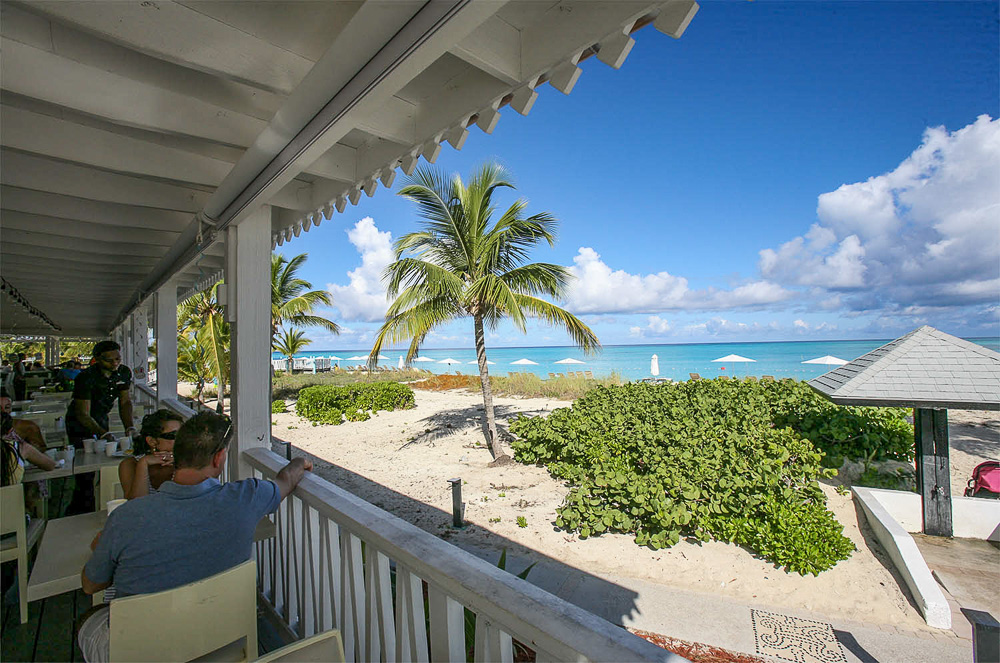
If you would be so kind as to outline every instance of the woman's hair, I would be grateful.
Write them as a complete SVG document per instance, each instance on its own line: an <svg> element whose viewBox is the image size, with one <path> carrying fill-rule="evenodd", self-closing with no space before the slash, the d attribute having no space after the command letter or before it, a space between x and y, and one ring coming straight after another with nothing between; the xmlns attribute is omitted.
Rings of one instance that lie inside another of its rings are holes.
<svg viewBox="0 0 1000 663"><path fill-rule="evenodd" d="M13 420L9 413L1 413L0 418L0 453L0 485L5 486L13 484L13 479L15 468L19 465L20 455L16 442L12 437L8 437L13 428Z"/></svg>
<svg viewBox="0 0 1000 663"><path fill-rule="evenodd" d="M172 420L183 424L184 420L180 415L166 409L160 409L145 416L141 423L139 439L134 440L134 445L135 455L148 454L151 450L146 440L146 436L155 438L159 437L163 430L166 423Z"/></svg>

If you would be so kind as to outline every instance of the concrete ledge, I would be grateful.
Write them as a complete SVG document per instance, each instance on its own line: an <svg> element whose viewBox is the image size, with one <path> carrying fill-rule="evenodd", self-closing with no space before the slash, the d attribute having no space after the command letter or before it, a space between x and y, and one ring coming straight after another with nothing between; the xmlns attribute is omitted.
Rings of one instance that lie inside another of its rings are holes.
<svg viewBox="0 0 1000 663"><path fill-rule="evenodd" d="M952 496L953 537L997 541L1000 524L1000 500ZM922 511L920 494L906 491L865 488L891 515L896 522L907 532L922 532Z"/></svg>
<svg viewBox="0 0 1000 663"><path fill-rule="evenodd" d="M852 488L854 497L862 507L866 517L877 539L884 547L915 598L918 607L929 626L945 629L951 629L951 609L941 590L938 586L910 534L902 527L876 497L876 492L901 492L899 491L882 491L861 487Z"/></svg>

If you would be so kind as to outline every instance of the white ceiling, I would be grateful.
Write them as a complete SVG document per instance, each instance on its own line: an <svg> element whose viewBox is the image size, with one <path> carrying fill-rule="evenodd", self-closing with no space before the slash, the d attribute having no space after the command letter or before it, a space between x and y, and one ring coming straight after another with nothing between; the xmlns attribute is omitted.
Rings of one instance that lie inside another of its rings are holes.
<svg viewBox="0 0 1000 663"><path fill-rule="evenodd" d="M632 44L629 34L651 22L662 32L679 37L698 8L692 0L520 0L216 1L3 1L0 12L0 274L60 327L63 335L102 335L169 278L176 278L181 294L219 278L224 252L206 218L218 228L238 222L262 203L278 207L272 238L278 244L391 183L397 171L412 172L419 159L435 160L444 143L460 149L469 130L491 132L503 111L528 112L544 82L568 94L579 75L579 61L595 55L610 66L620 66ZM35 317L15 314L7 301L0 311L0 332L45 333L53 330Z"/></svg>

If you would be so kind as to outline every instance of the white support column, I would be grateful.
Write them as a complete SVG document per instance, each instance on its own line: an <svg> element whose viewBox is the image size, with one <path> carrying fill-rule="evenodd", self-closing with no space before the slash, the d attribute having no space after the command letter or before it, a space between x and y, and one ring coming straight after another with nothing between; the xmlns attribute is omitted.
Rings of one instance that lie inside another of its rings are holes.
<svg viewBox="0 0 1000 663"><path fill-rule="evenodd" d="M229 480L238 480L252 476L251 468L241 457L243 451L255 447L271 448L270 416L270 262L273 207L265 205L235 226L227 228L226 243L226 294L227 318L232 325L230 349L231 412L236 433L229 452Z"/></svg>
<svg viewBox="0 0 1000 663"><path fill-rule="evenodd" d="M159 402L169 399L177 399L177 290L176 283L172 280L164 284L156 293L155 333L157 342L157 397Z"/></svg>
<svg viewBox="0 0 1000 663"><path fill-rule="evenodd" d="M44 349L44 366L52 366L59 357L53 357L54 338L48 335L45 340Z"/></svg>
<svg viewBox="0 0 1000 663"><path fill-rule="evenodd" d="M148 334L147 311L146 306L142 305L133 312L129 319L130 323L127 329L128 337L127 342L130 350L129 359L129 365L133 371L134 380L136 384L145 384L148 379L147 373L148 369Z"/></svg>

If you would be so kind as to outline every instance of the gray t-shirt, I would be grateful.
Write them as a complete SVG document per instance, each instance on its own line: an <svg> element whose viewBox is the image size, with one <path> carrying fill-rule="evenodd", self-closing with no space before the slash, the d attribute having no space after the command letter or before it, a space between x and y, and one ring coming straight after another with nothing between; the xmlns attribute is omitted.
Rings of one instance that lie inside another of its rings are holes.
<svg viewBox="0 0 1000 663"><path fill-rule="evenodd" d="M217 479L207 479L194 486L181 485L170 481L164 482L157 493L129 501L110 514L96 549L84 568L88 579L95 583L115 582L118 597L158 592L209 577L250 559L255 528L263 516L276 510L281 500L280 490L273 481L250 479L222 484Z"/></svg>

